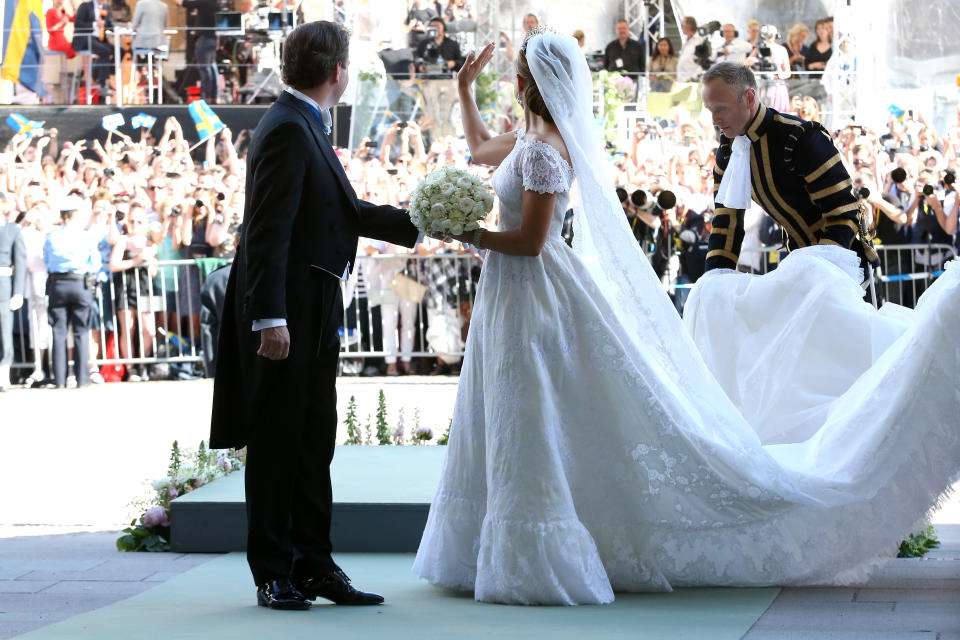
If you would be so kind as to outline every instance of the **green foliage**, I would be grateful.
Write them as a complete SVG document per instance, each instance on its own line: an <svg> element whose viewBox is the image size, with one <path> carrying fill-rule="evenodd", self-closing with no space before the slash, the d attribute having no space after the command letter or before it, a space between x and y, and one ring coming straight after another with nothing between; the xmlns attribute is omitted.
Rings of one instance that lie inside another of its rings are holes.
<svg viewBox="0 0 960 640"><path fill-rule="evenodd" d="M413 432L412 437L414 444L421 445L426 443L433 439L433 432L430 428L420 427Z"/></svg>
<svg viewBox="0 0 960 640"><path fill-rule="evenodd" d="M179 475L181 463L182 463L182 455L177 441L175 440L172 445L171 460L168 470L168 477L175 477Z"/></svg>
<svg viewBox="0 0 960 640"><path fill-rule="evenodd" d="M374 432L372 424L372 415L368 414L365 424L364 429L364 438L363 445L372 445L374 437Z"/></svg>
<svg viewBox="0 0 960 640"><path fill-rule="evenodd" d="M133 520L130 526L123 530L124 535L117 539L116 546L119 551L152 552L162 552L170 550L170 528L157 526L150 528L144 527L142 516L140 521Z"/></svg>
<svg viewBox="0 0 960 640"><path fill-rule="evenodd" d="M208 453L206 447L205 441L201 441L199 445L198 450L196 456L196 466L199 468L205 468L208 463Z"/></svg>
<svg viewBox="0 0 960 640"><path fill-rule="evenodd" d="M348 405L345 420L347 435L345 444L352 445L358 445L362 444L362 437L360 432L357 414L357 409L355 396L351 396Z"/></svg>
<svg viewBox="0 0 960 640"><path fill-rule="evenodd" d="M373 71L361 70L358 74L358 81L363 82L378 83L383 77L379 72Z"/></svg>
<svg viewBox="0 0 960 640"><path fill-rule="evenodd" d="M479 110L483 113L487 109L495 107L498 101L498 91L499 75L492 71L483 71L477 78L475 85L475 101Z"/></svg>
<svg viewBox="0 0 960 640"><path fill-rule="evenodd" d="M438 438L437 443L439 445L447 445L449 441L449 436L452 425L452 417L448 423L446 431Z"/></svg>
<svg viewBox="0 0 960 640"><path fill-rule="evenodd" d="M379 445L387 445L391 444L391 434L387 425L387 412L385 394L381 388L378 398L378 405L376 415L376 437Z"/></svg>
<svg viewBox="0 0 960 640"><path fill-rule="evenodd" d="M630 98L630 91L625 88L626 83L621 73L601 71L599 75L600 89L603 94L603 125L605 138L608 142L615 143L617 139L617 117L622 107Z"/></svg>
<svg viewBox="0 0 960 640"><path fill-rule="evenodd" d="M151 482L154 493L150 500L136 502L133 504L144 511L138 520L133 520L128 528L123 530L124 535L115 542L120 551L168 551L170 535L169 516L170 502L177 497L244 467L246 458L245 450L228 449L214 452L202 440L196 452L181 450L177 441L173 441L167 477Z"/></svg>
<svg viewBox="0 0 960 640"><path fill-rule="evenodd" d="M911 558L922 557L931 550L940 546L940 542L932 525L928 525L925 530L911 535L900 544L898 558Z"/></svg>

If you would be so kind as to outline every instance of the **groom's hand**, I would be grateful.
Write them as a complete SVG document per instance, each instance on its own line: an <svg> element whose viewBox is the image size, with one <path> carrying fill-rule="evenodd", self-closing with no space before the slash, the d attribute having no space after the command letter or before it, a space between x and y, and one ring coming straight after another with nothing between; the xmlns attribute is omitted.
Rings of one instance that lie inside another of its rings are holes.
<svg viewBox="0 0 960 640"><path fill-rule="evenodd" d="M282 360L287 358L289 354L290 340L290 335L287 326L278 326L280 327L265 328L260 330L261 342L257 354L271 360Z"/></svg>

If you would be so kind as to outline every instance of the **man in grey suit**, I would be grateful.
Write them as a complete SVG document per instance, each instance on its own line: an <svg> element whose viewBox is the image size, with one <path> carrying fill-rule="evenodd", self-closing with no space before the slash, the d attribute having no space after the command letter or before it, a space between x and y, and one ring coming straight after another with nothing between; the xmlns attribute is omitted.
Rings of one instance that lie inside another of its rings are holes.
<svg viewBox="0 0 960 640"><path fill-rule="evenodd" d="M0 205L0 392L10 386L10 370L14 356L13 333L13 313L22 307L26 276L26 251L20 228L6 217L9 207L6 200L1 200Z"/></svg>
<svg viewBox="0 0 960 640"><path fill-rule="evenodd" d="M157 49L165 45L165 38L163 32L169 24L169 8L162 0L139 0L136 5L132 23L132 28L134 32L133 41L133 49Z"/></svg>

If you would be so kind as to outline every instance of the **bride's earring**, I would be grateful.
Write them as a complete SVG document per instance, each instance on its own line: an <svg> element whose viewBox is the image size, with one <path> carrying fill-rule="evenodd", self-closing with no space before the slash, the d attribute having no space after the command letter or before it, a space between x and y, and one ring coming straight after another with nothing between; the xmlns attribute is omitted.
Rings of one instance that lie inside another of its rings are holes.
<svg viewBox="0 0 960 640"><path fill-rule="evenodd" d="M515 98L519 105L522 107L524 106L523 98L521 94L516 94Z"/></svg>

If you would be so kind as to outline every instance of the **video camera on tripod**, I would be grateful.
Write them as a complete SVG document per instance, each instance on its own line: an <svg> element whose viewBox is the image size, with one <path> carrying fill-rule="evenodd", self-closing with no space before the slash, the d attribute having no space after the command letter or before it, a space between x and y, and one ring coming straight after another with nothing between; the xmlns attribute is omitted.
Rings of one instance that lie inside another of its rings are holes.
<svg viewBox="0 0 960 640"><path fill-rule="evenodd" d="M445 66L440 53L440 47L435 40L439 34L439 29L435 26L431 25L426 28L423 42L427 43L422 57L416 58L415 65L420 72L429 75L442 75L449 71Z"/></svg>
<svg viewBox="0 0 960 640"><path fill-rule="evenodd" d="M776 38L779 32L775 25L768 24L762 26L760 30L760 40L758 43L757 49L759 56L757 61L753 68L757 72L771 72L776 71L776 66L772 59L772 52L767 40L769 38Z"/></svg>
<svg viewBox="0 0 960 640"><path fill-rule="evenodd" d="M698 29L698 34L703 37L703 41L694 48L694 61L704 70L709 69L713 62L713 57L712 46L710 40L710 36L721 29L721 23L715 20L706 24Z"/></svg>

